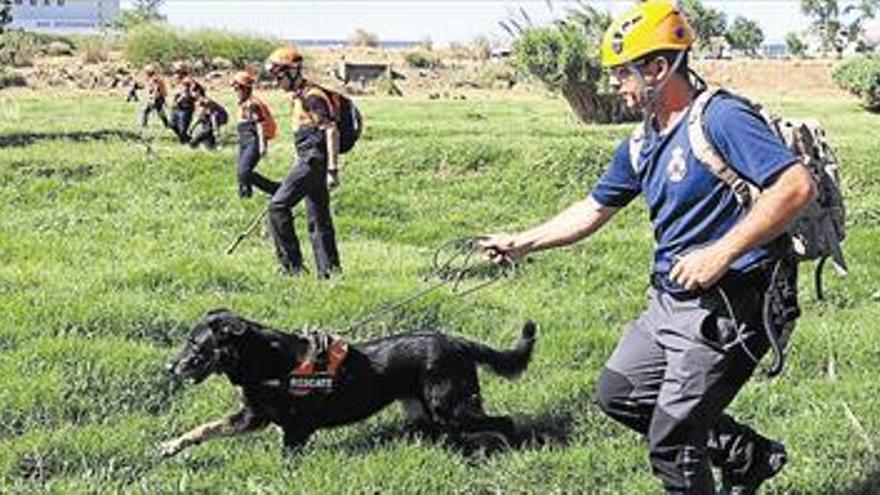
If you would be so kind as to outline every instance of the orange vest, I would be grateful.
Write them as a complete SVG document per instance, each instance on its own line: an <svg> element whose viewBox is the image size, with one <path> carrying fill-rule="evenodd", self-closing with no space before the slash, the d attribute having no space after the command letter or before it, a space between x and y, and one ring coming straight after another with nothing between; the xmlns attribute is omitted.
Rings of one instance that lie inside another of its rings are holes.
<svg viewBox="0 0 880 495"><path fill-rule="evenodd" d="M148 80L150 94L154 99L160 97L167 97L167 86L163 78L158 75L154 75Z"/></svg>

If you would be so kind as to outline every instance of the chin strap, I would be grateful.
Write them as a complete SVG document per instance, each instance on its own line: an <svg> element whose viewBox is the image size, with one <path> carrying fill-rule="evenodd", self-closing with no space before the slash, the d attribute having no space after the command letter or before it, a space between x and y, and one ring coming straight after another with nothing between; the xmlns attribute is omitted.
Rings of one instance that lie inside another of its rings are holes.
<svg viewBox="0 0 880 495"><path fill-rule="evenodd" d="M649 130L649 127L656 114L657 108L663 88L667 85L672 76L678 69L684 58L686 51L680 51L666 75L663 79L652 84L647 82L638 65L632 62L627 63L627 68L632 72L639 82L643 104L642 103L643 122L642 122L645 133ZM697 76L698 80L704 85L706 84Z"/></svg>

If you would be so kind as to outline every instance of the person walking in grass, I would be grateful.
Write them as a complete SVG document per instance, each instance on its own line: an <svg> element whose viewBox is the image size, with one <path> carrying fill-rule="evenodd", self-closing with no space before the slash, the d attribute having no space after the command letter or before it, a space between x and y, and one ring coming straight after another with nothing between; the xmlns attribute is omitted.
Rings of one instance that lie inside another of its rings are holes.
<svg viewBox="0 0 880 495"><path fill-rule="evenodd" d="M173 70L178 86L178 90L174 97L172 117L172 128L181 144L185 144L191 142L190 130L198 99L206 95L205 88L191 76L191 67L186 62L178 61L173 64Z"/></svg>
<svg viewBox="0 0 880 495"><path fill-rule="evenodd" d="M261 158L268 153L268 142L277 135L277 127L268 105L254 95L254 86L257 80L251 72L243 71L235 74L229 84L234 89L239 106L237 127L239 139L239 150L237 166L238 189L240 198L251 198L254 187L270 195L274 194L281 185L277 182L269 179L255 170Z"/></svg>
<svg viewBox="0 0 880 495"><path fill-rule="evenodd" d="M326 92L303 76L303 57L294 47L286 46L275 50L266 61L266 69L284 91L290 93L292 105L292 122L297 157L290 171L270 199L269 208L270 228L275 242L278 259L283 273L295 276L302 273L303 261L293 223L292 208L305 198L309 232L315 259L318 278L329 278L331 272L341 269L331 212L329 188L338 185L339 133L332 115L332 104Z"/></svg>
<svg viewBox="0 0 880 495"><path fill-rule="evenodd" d="M167 94L167 84L155 64L149 64L144 68L144 72L147 77L147 85L149 93L149 98L146 105L143 110L142 115L141 124L143 128L147 128L150 114L154 112L158 115L164 126L168 128L170 124L165 109Z"/></svg>
<svg viewBox="0 0 880 495"><path fill-rule="evenodd" d="M220 104L206 96L202 96L197 99L196 105L199 112L195 125L200 129L193 134L189 145L193 148L198 148L202 143L210 150L216 149L219 140L221 127L228 123L228 113Z"/></svg>
<svg viewBox="0 0 880 495"><path fill-rule="evenodd" d="M637 196L645 197L655 235L655 249L646 310L629 324L597 381L598 406L614 419L647 437L650 464L668 494L715 494L716 489L711 466L720 468L723 492L748 495L781 470L787 459L786 449L723 412L754 371L769 345L762 318L765 291L773 278L768 269L785 256L778 239L817 193L810 173L773 133L753 107L730 95L720 94L710 101L704 112L705 131L713 147L739 174L763 190L750 208L739 202L733 190L696 157L687 126L693 101L705 85L688 67L688 55L695 36L692 27L671 0L648 0L628 10L611 24L602 42L601 57L628 108L643 112L643 127L618 145L609 166L587 197L544 223L520 233L490 235L480 244L495 261L520 259L528 253L574 243L596 232Z"/></svg>

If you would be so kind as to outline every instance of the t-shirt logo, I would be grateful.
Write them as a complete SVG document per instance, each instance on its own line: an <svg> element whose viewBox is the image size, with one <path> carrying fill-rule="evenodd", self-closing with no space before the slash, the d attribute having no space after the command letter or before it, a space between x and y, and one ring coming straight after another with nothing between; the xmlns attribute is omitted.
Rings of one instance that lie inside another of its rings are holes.
<svg viewBox="0 0 880 495"><path fill-rule="evenodd" d="M683 148L679 146L672 151L672 156L666 168L669 179L672 182L679 182L683 180L687 173L687 164L684 156L684 152Z"/></svg>

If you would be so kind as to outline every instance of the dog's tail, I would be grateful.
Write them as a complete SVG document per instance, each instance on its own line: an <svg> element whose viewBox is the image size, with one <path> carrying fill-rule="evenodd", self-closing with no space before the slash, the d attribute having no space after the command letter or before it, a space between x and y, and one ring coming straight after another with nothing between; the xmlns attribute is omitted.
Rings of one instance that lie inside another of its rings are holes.
<svg viewBox="0 0 880 495"><path fill-rule="evenodd" d="M488 365L491 370L497 374L507 378L514 378L526 369L530 360L535 342L536 324L532 321L528 321L524 326L520 337L515 347L507 350L497 350L483 344L467 341L467 349L476 362Z"/></svg>

